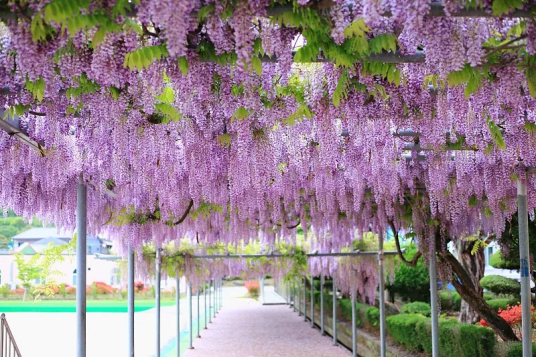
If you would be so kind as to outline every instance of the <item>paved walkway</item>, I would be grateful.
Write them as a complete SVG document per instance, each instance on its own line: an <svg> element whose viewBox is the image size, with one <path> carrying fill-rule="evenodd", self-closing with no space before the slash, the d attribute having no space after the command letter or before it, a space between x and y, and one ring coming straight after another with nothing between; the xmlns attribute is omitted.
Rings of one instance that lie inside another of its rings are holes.
<svg viewBox="0 0 536 357"><path fill-rule="evenodd" d="M245 293L238 294L234 292L235 288L224 288L224 305L208 328L201 333L202 338L194 340L194 349L186 352L183 357L262 357L277 357L281 356L290 357L306 356L331 357L342 357L352 355L345 348L332 346L332 341L330 337L322 336L318 330L314 329L286 305L263 305L257 301L242 297Z"/></svg>

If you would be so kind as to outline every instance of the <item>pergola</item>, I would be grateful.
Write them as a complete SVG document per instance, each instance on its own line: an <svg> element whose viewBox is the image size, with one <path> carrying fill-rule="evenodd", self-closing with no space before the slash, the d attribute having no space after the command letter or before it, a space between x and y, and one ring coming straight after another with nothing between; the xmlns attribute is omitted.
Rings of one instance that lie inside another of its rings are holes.
<svg viewBox="0 0 536 357"><path fill-rule="evenodd" d="M528 215L536 206L532 193L536 183L530 172L536 163L534 134L536 130L536 28L533 2L498 0L477 4L454 1L268 1L118 1L105 5L92 0L32 2L16 0L0 2L0 17L5 25L0 56L0 72L5 84L1 94L7 120L0 122L0 204L28 217L35 215L77 230L77 272L78 357L85 356L85 273L86 232L105 231L115 237L128 261L130 354L134 356L134 261L147 243L156 243L155 283L159 303L161 247L186 236L203 247L219 243L235 246L248 239L272 248L281 242L296 243L296 229L312 230L310 258L372 255L378 258L382 355L386 354L383 256L403 253L383 251L383 236L388 228L414 232L430 270L433 356L439 356L436 257L447 235L455 240L479 233L501 235L505 222L517 211L519 219L523 336L531 336ZM257 258L289 258L280 252L254 255L196 252L187 256L194 261ZM365 252L350 249L356 231L370 230L379 233L379 251ZM524 338L523 356L531 356L531 340ZM352 281L350 293L355 303L357 282ZM324 267L320 276L336 276ZM182 271L192 284L197 278ZM191 284L189 290L191 331Z"/></svg>

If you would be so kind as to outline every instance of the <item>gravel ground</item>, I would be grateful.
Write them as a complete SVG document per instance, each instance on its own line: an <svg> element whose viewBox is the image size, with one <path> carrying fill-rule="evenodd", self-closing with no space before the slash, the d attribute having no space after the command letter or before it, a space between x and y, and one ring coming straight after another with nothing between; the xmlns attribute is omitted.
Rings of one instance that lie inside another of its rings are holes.
<svg viewBox="0 0 536 357"><path fill-rule="evenodd" d="M263 306L260 302L247 298L237 297L241 294L236 294L232 297L225 294L236 288L224 289L224 305L208 328L202 332L202 338L194 341L194 349L186 352L183 356L188 357L232 357L238 357L283 356L287 357L302 356L342 357L352 355L345 348L332 346L332 341L330 337L322 336L317 329L314 329L286 305Z"/></svg>

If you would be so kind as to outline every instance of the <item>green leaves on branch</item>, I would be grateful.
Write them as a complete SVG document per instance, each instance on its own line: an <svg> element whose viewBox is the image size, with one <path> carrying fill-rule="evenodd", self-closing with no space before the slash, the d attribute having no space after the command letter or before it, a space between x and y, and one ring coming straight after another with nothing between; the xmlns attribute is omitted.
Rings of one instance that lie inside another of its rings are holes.
<svg viewBox="0 0 536 357"><path fill-rule="evenodd" d="M226 134L222 134L217 137L217 143L223 147L227 147L226 148L230 147L231 143L231 138L230 134L224 133Z"/></svg>
<svg viewBox="0 0 536 357"><path fill-rule="evenodd" d="M78 84L78 87L71 87L66 90L66 94L67 98L71 100L78 99L81 95L90 94L95 94L99 90L100 86L95 82L87 79L86 73L83 73L79 76L74 78L74 82Z"/></svg>
<svg viewBox="0 0 536 357"><path fill-rule="evenodd" d="M516 9L520 9L522 6L524 1L522 0L494 0L492 6L492 10L494 15L496 16L500 16L504 14L508 13L512 10Z"/></svg>
<svg viewBox="0 0 536 357"><path fill-rule="evenodd" d="M348 89L349 81L350 81L348 69L344 69L340 76L335 89L333 93L333 103L337 108L340 104L341 99L346 99L348 95Z"/></svg>
<svg viewBox="0 0 536 357"><path fill-rule="evenodd" d="M29 110L31 106L30 105L16 104L6 109L4 113L3 119L12 118L16 116L20 116L24 114Z"/></svg>
<svg viewBox="0 0 536 357"><path fill-rule="evenodd" d="M310 109L305 103L301 103L295 113L290 114L287 118L286 118L282 120L283 123L287 125L293 125L297 122L301 121L305 118L312 118L313 116L313 111L312 113Z"/></svg>
<svg viewBox="0 0 536 357"><path fill-rule="evenodd" d="M162 45L150 46L142 48L126 54L124 64L125 69L128 66L130 70L136 69L140 71L145 68L146 69L153 63L156 58L157 61L164 57L168 57L168 53L167 48L165 44Z"/></svg>
<svg viewBox="0 0 536 357"><path fill-rule="evenodd" d="M205 6L201 7L201 8L198 13L198 18L197 16L198 23L202 23L209 14L215 9L215 5L213 4L211 5Z"/></svg>
<svg viewBox="0 0 536 357"><path fill-rule="evenodd" d="M500 149L501 150L505 150L505 142L504 142L501 130L489 116L488 116L486 120L489 128L492 139L496 147Z"/></svg>
<svg viewBox="0 0 536 357"><path fill-rule="evenodd" d="M25 85L26 89L33 95L34 99L36 99L41 102L43 100L45 89L46 87L45 82L42 76L40 76L37 80L32 82L27 78Z"/></svg>
<svg viewBox="0 0 536 357"><path fill-rule="evenodd" d="M484 77L476 68L472 67L467 63L461 71L455 71L450 73L447 78L449 85L454 86L465 84L466 86L464 92L467 99L475 92L481 87Z"/></svg>

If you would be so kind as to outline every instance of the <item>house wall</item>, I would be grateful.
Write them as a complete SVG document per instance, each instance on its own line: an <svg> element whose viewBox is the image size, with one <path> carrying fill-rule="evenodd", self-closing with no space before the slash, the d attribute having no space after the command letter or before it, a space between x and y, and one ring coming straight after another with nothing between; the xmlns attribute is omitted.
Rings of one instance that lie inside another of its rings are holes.
<svg viewBox="0 0 536 357"><path fill-rule="evenodd" d="M119 265L117 262L98 259L93 255L87 255L87 284L89 285L95 282L103 282L107 284L112 284L119 287L122 281L116 278ZM72 286L76 281L73 273L76 268L76 260L74 255L66 255L63 262L55 263L52 269L62 272L62 275L55 275L50 279L54 279L58 284L65 283ZM0 265L1 279L0 284L10 283L19 284L22 282L17 278L18 270L14 255L10 254L8 255L0 255ZM30 259L30 255L24 258Z"/></svg>

